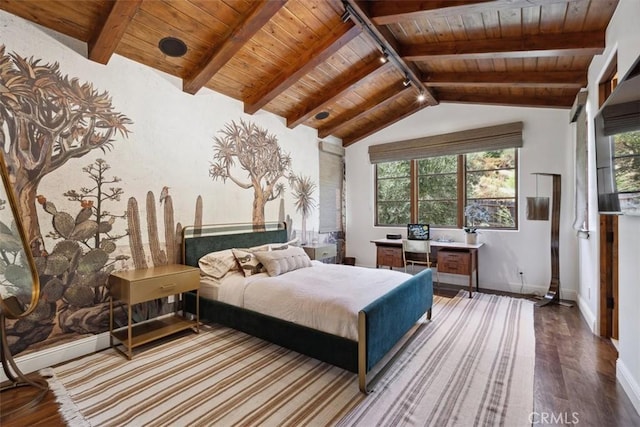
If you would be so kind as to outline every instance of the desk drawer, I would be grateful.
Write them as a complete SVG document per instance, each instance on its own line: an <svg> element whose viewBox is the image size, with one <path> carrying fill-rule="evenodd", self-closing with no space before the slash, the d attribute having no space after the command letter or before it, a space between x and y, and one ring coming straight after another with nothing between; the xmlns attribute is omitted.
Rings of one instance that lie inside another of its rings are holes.
<svg viewBox="0 0 640 427"><path fill-rule="evenodd" d="M381 265L393 267L403 267L402 251L402 247L377 246L377 265Z"/></svg>
<svg viewBox="0 0 640 427"><path fill-rule="evenodd" d="M470 253L444 250L439 250L437 260L437 268L439 272L446 273L467 275L471 273L470 268L471 268Z"/></svg>

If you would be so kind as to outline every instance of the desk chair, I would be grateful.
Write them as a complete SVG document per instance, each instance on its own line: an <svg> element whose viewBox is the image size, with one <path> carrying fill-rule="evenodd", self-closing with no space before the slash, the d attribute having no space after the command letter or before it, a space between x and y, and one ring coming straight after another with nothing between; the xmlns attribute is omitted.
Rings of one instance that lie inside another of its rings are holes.
<svg viewBox="0 0 640 427"><path fill-rule="evenodd" d="M407 264L411 264L413 273L416 264L423 265L429 268L436 267L436 283L439 283L439 275L437 269L437 265L434 266L430 259L430 255L431 249L429 240L413 240L403 239L402 251L403 257L403 261L405 272L407 272Z"/></svg>

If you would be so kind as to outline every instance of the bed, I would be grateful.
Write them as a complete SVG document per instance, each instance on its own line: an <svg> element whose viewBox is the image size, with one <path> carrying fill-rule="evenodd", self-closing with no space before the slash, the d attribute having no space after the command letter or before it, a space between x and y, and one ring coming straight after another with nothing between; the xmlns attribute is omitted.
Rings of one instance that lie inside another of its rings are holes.
<svg viewBox="0 0 640 427"><path fill-rule="evenodd" d="M370 392L378 377L399 352L414 333L426 323L418 321L424 316L430 320L433 297L431 270L427 269L413 276L396 273L394 277L398 284L369 302L355 313L356 334L333 333L321 329L217 300L201 297L197 300L196 293L185 294L185 311L194 314L198 312L201 320L225 325L334 365L358 374L359 389L365 393ZM286 244L288 234L284 224L265 224L264 230L254 231L246 224L233 225L188 227L183 230L183 264L199 267L199 260L207 254L234 248L254 248L263 245ZM330 268L333 275L340 268L349 274L360 271L394 275L387 270L364 269L360 267L334 265ZM305 277L298 279L302 283L307 281L307 276L301 276L305 271L291 271L280 276L287 279ZM317 265L308 270L321 267Z"/></svg>

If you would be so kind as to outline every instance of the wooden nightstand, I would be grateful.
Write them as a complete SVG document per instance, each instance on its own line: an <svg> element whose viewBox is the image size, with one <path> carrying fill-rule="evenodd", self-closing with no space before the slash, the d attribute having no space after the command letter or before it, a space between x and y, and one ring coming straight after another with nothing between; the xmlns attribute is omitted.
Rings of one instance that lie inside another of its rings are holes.
<svg viewBox="0 0 640 427"><path fill-rule="evenodd" d="M182 265L166 265L156 267L111 273L109 280L111 297L110 302L110 319L109 326L111 346L120 351L131 360L133 348L149 342L186 329L193 328L195 332L199 333L199 306L198 302L199 290L199 268ZM189 320L178 313L179 296L176 300L176 311L173 316L166 316L132 325L132 305L170 296L175 296L188 291L196 291L196 320ZM113 307L114 298L128 305L128 326L113 330ZM113 343L115 337L126 350L125 352Z"/></svg>
<svg viewBox="0 0 640 427"><path fill-rule="evenodd" d="M335 244L318 244L314 245L304 245L303 248L311 260L320 260L335 257L337 253L336 246Z"/></svg>

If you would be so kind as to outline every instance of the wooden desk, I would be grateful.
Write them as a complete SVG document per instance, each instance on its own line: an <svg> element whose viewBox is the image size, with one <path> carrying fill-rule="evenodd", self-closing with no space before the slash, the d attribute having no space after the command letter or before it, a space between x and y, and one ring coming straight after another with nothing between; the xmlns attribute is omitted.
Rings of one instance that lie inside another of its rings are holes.
<svg viewBox="0 0 640 427"><path fill-rule="evenodd" d="M431 259L437 259L437 268L440 273L445 273L465 275L469 276L469 297L472 297L473 285L473 276L475 271L476 292L479 288L479 279L478 250L484 243L473 244L469 244L461 242L442 242L433 240L430 241L431 251ZM388 239L377 239L370 241L376 245L376 267L385 266L401 268L404 268L402 252L402 240Z"/></svg>

